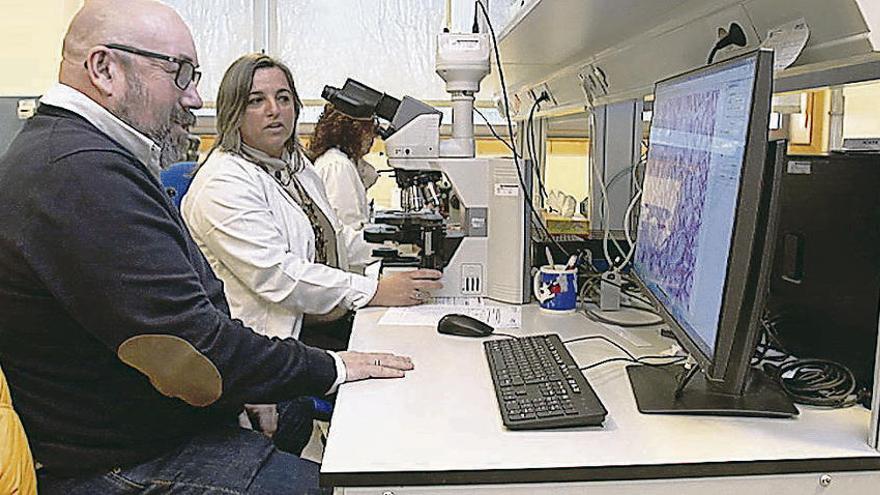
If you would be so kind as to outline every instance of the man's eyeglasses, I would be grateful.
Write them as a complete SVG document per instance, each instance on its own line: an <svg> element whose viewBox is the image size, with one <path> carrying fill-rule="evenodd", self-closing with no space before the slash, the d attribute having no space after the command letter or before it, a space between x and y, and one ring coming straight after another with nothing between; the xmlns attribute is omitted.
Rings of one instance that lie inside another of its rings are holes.
<svg viewBox="0 0 880 495"><path fill-rule="evenodd" d="M175 77L175 85L182 90L186 90L190 84L197 85L201 77L201 73L191 61L168 55L148 51L125 45L112 43L103 45L107 48L174 63L178 65Z"/></svg>

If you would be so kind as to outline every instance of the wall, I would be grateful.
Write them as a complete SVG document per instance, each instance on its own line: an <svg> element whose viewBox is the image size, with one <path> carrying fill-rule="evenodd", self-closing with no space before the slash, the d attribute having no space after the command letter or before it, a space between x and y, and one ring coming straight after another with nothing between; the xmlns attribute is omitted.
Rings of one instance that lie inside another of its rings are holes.
<svg viewBox="0 0 880 495"><path fill-rule="evenodd" d="M791 115L791 122L789 132L790 141L787 153L802 155L817 155L829 153L831 96L829 88L806 91L806 104L803 113Z"/></svg>
<svg viewBox="0 0 880 495"><path fill-rule="evenodd" d="M0 96L26 96L42 94L48 87L56 81L60 61L61 45L67 27L72 17L82 4L82 0L0 0L0 10L3 14L0 18L0 59L4 65L0 77Z"/></svg>
<svg viewBox="0 0 880 495"><path fill-rule="evenodd" d="M548 193L555 190L573 196L577 202L583 201L588 195L589 181L589 162L588 158L589 140L578 138L549 138L547 146L546 169L545 187Z"/></svg>
<svg viewBox="0 0 880 495"><path fill-rule="evenodd" d="M874 137L880 137L880 81L866 84L856 85L844 88L845 103L844 108L844 127L843 132L845 138Z"/></svg>

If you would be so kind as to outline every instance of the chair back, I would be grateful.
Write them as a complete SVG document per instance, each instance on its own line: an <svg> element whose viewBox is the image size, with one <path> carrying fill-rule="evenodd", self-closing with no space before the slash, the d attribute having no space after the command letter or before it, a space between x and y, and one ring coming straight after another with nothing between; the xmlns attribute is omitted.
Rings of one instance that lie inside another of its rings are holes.
<svg viewBox="0 0 880 495"><path fill-rule="evenodd" d="M18 416L12 406L11 395L1 368L0 371L0 448L0 490L1 494L36 495L36 477L33 459L23 427Z"/></svg>
<svg viewBox="0 0 880 495"><path fill-rule="evenodd" d="M193 177L193 172L197 166L197 162L180 162L172 165L167 169L163 170L160 174L161 181L176 207L180 210L182 198L188 190Z"/></svg>

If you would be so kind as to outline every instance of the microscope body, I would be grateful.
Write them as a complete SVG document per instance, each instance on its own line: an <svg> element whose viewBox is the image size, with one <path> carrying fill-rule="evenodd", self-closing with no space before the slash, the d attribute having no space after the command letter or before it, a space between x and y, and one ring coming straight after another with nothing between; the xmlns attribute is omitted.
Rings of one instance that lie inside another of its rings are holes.
<svg viewBox="0 0 880 495"><path fill-rule="evenodd" d="M434 185L439 192L439 202L434 204L424 199L420 209L407 214L416 215L428 210L443 219L442 242L432 241L433 249L423 249L424 258L442 262L442 267L432 266L443 271L443 289L435 292L434 296L483 296L503 302L524 303L530 299L530 213L527 208L514 161L508 158L437 158L429 160L405 160L391 163L398 173L423 173L430 176L439 172L440 180ZM402 207L406 205L404 200L418 194L404 189L402 193ZM429 227L422 230L423 236L430 238L437 232Z"/></svg>
<svg viewBox="0 0 880 495"><path fill-rule="evenodd" d="M376 213L373 225L364 229L367 241L416 245L415 255L402 255L393 248L380 249L384 267L407 265L441 270L443 287L435 296L483 296L509 303L524 303L530 300L530 215L520 180L530 189L531 172L518 170L512 158L476 158L473 123L474 96L483 77L489 73L489 38L485 33L465 34L442 33L438 36L436 71L444 80L452 101L452 137L440 140L442 112L410 96L399 100L348 79L342 89L326 86L322 95L340 110L356 118L375 116L389 122L379 133L385 141L386 153L401 192L401 211Z"/></svg>

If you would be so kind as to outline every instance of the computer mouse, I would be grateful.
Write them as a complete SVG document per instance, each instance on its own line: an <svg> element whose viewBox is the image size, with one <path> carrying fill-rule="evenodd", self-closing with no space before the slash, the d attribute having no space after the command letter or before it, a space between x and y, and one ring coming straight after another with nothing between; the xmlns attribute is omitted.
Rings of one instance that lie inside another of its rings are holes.
<svg viewBox="0 0 880 495"><path fill-rule="evenodd" d="M439 333L459 336L474 337L484 337L493 333L494 329L493 327L473 317L461 314L449 314L442 317L438 323L437 329Z"/></svg>

